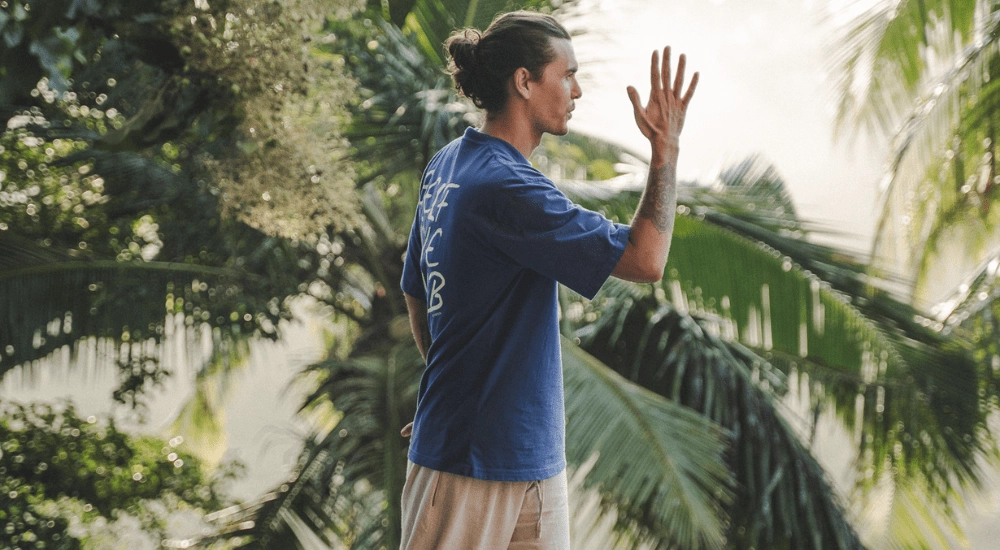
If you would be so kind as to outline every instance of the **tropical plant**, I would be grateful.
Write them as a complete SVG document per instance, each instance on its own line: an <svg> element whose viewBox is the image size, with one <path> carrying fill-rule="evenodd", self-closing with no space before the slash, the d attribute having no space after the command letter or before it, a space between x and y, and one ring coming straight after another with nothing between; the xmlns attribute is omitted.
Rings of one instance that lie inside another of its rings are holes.
<svg viewBox="0 0 1000 550"><path fill-rule="evenodd" d="M88 337L110 338L129 344L160 340L167 317L181 313L191 323L207 323L225 338L260 333L273 338L278 320L289 317L286 298L309 290L312 283L336 286L341 234L352 225L358 206L349 187L351 167L328 154L338 146L339 105L351 85L328 60L302 54L301 45L318 26L307 2L257 8L237 2L132 4L112 2L68 2L32 9L32 2L6 6L0 11L6 48L0 51L0 69L5 73L0 105L7 129L0 137L0 227L2 317L0 322L0 373L48 355L53 350ZM130 392L163 373L148 365L123 376ZM311 71L324 77L306 91ZM275 174L272 167L280 165L293 172Z"/></svg>
<svg viewBox="0 0 1000 550"><path fill-rule="evenodd" d="M867 124L892 137L890 163L880 188L881 210L872 251L874 265L905 280L908 299L925 313L915 318L931 329L972 344L974 363L957 376L941 368L920 370L927 387L945 388L938 381L946 379L956 383L954 396L940 396L965 426L980 425L976 417L996 411L994 294L1000 239L996 218L995 128L998 116L995 79L1000 69L997 38L1000 27L998 4L991 1L965 0L942 2L877 2L847 23L835 52L842 129ZM972 446L973 453L996 464L995 444ZM940 487L949 487L937 474L925 482L928 491L943 497ZM959 485L977 486L977 475L960 468ZM945 529L938 529L928 537L946 548ZM973 388L979 397L971 398Z"/></svg>
<svg viewBox="0 0 1000 550"><path fill-rule="evenodd" d="M665 283L653 293L607 286L592 304L567 308L573 318L584 321L576 331L586 349L632 380L703 411L737 434L734 468L741 488L730 516L735 526L768 525L758 532L736 531L728 539L750 546L782 546L771 532L790 532L802 525L819 525L814 518L826 518L837 527L840 513L821 498L805 506L790 494L771 493L771 506L754 508L738 499L751 497L761 479L778 479L794 463L805 476L787 483L825 483L821 469L808 459L796 458L797 434L772 410L726 418L733 402L752 409L760 398L734 397L733 373L760 372L754 362L810 382L794 389L811 395L815 412L812 427L801 434L811 443L819 411L831 406L858 442L855 495L861 499L886 479L903 491L914 486L926 487L924 504L909 511L921 515L926 509L954 521L947 504L965 482L973 486L978 478L977 462L996 442L985 429L989 410L968 397L976 393L977 370L962 340L944 337L914 321L915 311L873 286L859 264L840 252L802 240L803 228L779 193L760 191L784 188L773 167L751 159L723 172L716 189L682 187L679 200L685 213L677 218ZM724 361L690 343L696 336L678 337L685 312L690 312L708 332L753 348L742 369L735 360ZM628 215L638 200L638 192L610 197L598 187L584 203L614 215ZM692 375L715 363L729 376L713 384ZM771 399L786 392L783 377L771 375L764 386ZM745 459L764 447L776 455L768 465ZM816 544L792 537L789 548ZM827 528L812 527L804 539ZM941 529L956 530L953 521Z"/></svg>
<svg viewBox="0 0 1000 550"><path fill-rule="evenodd" d="M220 469L218 478L206 475L197 459L177 447L178 441L163 441L149 437L134 437L121 432L110 419L96 417L80 418L72 405L20 405L2 401L0 421L0 485L3 489L0 499L0 545L6 548L48 548L71 549L84 547L82 542L101 538L96 534L104 530L117 530L108 523L120 522L127 517L135 518L146 535L160 541L167 533L167 520L170 514L186 511L203 514L226 503L220 482L227 476L227 469Z"/></svg>
<svg viewBox="0 0 1000 550"><path fill-rule="evenodd" d="M834 55L839 96L839 118L843 129L866 124L892 138L889 168L880 185L880 211L872 254L876 266L905 280L914 303L941 319L950 313L954 289L968 282L1000 249L994 204L997 175L994 166L997 115L994 80L1000 70L997 39L1000 28L1000 13L995 2L984 0L958 0L943 2L875 2L845 26Z"/></svg>
<svg viewBox="0 0 1000 550"><path fill-rule="evenodd" d="M118 367L121 382L112 397L133 406L141 405L142 394L172 373L160 360L163 340L170 334L193 340L206 332L218 353L201 368L201 376L229 367L229 352L254 335L275 338L278 321L290 317L288 298L338 285L344 245L339 234L346 234L359 210L352 190L350 165L331 152L342 146L338 133L343 101L352 84L329 60L302 53L319 24L308 2L260 5L250 2L28 2L0 5L0 114L5 125L0 137L0 374L54 368L60 356L75 360L96 349ZM46 462L33 452L57 456L70 450L120 446L104 463L72 451L57 477L15 471L5 488L23 484L28 489L3 509L23 514L6 533L27 543L36 518L45 518L43 543L77 545L56 512L93 519L120 512L143 513L143 527L162 540L164 530L133 496L164 498L167 506L221 507L219 498L166 493L172 487L188 492L191 484L215 487L198 473L199 463L177 449L190 467L168 465L171 473L187 477L176 483L163 474L158 451L169 446L92 426L68 435L38 422L53 420L69 431L75 420L8 407L2 410L2 420L31 426L12 428L14 440L31 437L30 467ZM118 477L131 477L133 465L157 473L168 485L146 482L138 493ZM130 471L71 491L64 483L97 467L97 478L126 465ZM64 511L50 509L54 500L93 489L103 501L72 500ZM349 313L357 310L354 297L332 296L329 304ZM8 459L26 460L23 452L7 452L2 470L9 474ZM45 428L53 432L44 447L34 439ZM92 544L100 544L100 529L88 529Z"/></svg>

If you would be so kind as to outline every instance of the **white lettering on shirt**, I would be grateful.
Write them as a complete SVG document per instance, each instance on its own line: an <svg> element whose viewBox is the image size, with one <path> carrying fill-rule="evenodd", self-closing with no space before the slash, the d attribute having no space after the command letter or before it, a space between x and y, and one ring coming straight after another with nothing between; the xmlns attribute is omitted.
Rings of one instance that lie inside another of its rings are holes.
<svg viewBox="0 0 1000 550"><path fill-rule="evenodd" d="M461 186L453 183L442 183L442 178L438 178L426 186L420 202L421 224L421 255L429 271L424 281L425 289L427 296L427 312L431 313L438 310L443 306L444 302L440 292L446 283L445 277L440 271L431 269L437 267L440 262L434 259L433 254L435 250L434 242L444 236L444 229L440 227L433 227L431 222L439 222L441 211L449 205L446 199L451 190ZM427 175L428 181L433 175L433 171L429 171Z"/></svg>

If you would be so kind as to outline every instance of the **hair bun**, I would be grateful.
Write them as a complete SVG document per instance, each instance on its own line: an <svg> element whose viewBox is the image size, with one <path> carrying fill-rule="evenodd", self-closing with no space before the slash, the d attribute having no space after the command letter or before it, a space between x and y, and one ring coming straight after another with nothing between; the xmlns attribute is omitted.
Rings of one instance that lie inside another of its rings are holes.
<svg viewBox="0 0 1000 550"><path fill-rule="evenodd" d="M477 66L476 51L477 51L481 35L476 29L466 29L463 33L452 37L447 43L448 51L457 69L473 72L476 72Z"/></svg>

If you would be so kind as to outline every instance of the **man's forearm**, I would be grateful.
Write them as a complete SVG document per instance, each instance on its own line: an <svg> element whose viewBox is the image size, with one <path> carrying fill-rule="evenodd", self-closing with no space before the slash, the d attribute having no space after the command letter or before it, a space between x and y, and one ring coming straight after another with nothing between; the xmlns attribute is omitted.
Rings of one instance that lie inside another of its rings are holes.
<svg viewBox="0 0 1000 550"><path fill-rule="evenodd" d="M669 250L675 217L677 193L676 182L676 165L678 154L677 145L670 147L654 146L647 183L631 225L630 240L645 267L644 272L659 276L650 278L656 279L662 275Z"/></svg>
<svg viewBox="0 0 1000 550"><path fill-rule="evenodd" d="M676 165L678 154L678 148L675 144L666 151L654 149L654 153L650 165L647 183L634 218L633 223L640 217L649 220L657 232L665 235L669 245L669 237L672 232L676 207L677 192L676 187Z"/></svg>
<svg viewBox="0 0 1000 550"><path fill-rule="evenodd" d="M427 353L431 342L431 338L427 321L426 305L422 301L404 293L407 307L411 330L417 347L426 363L427 357Z"/></svg>
<svg viewBox="0 0 1000 550"><path fill-rule="evenodd" d="M646 283L658 281L662 277L670 245L676 209L676 169L677 149L675 145L671 150L658 149L654 147L647 183L632 221L627 246L611 275L630 281Z"/></svg>
<svg viewBox="0 0 1000 550"><path fill-rule="evenodd" d="M429 347L431 344L431 337L428 324L427 324L426 317L420 328L420 334L417 343L418 348L426 364Z"/></svg>

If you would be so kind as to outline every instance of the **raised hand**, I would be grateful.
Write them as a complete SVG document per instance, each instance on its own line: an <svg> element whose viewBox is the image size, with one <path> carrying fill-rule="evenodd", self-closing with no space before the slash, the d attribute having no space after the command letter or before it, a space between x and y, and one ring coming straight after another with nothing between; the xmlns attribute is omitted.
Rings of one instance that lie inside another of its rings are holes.
<svg viewBox="0 0 1000 550"><path fill-rule="evenodd" d="M636 124L644 136L652 142L654 150L664 147L676 149L685 118L687 107L692 97L700 76L696 71L692 77L686 93L682 94L686 59L684 53L679 56L676 78L671 82L670 46L666 46L663 51L662 70L657 51L653 51L651 61L651 91L646 107L642 106L638 92L632 85L627 88L628 95L633 105Z"/></svg>
<svg viewBox="0 0 1000 550"><path fill-rule="evenodd" d="M686 93L682 93L684 81L685 55L680 55L676 77L671 82L670 47L665 47L663 53L662 68L657 51L653 51L651 65L651 92L646 106L642 105L637 90L631 86L626 89L633 105L636 124L652 146L647 183L632 223L628 241L624 252L612 273L616 277L635 282L655 282L662 279L672 236L677 199L676 168L679 152L679 136L683 127L687 109L698 81L698 73L693 74Z"/></svg>

